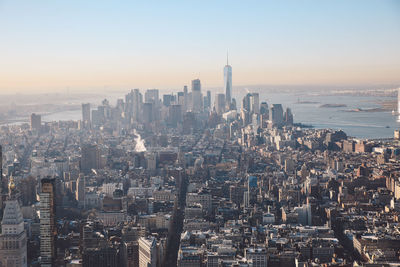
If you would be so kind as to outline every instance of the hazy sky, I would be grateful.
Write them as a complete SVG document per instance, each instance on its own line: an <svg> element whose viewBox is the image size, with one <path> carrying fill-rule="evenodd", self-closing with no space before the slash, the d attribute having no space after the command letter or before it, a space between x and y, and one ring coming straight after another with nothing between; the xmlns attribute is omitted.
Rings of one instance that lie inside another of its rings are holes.
<svg viewBox="0 0 400 267"><path fill-rule="evenodd" d="M228 50L233 72L233 85L272 84L357 84L400 83L400 1L337 0L333 1L183 1L88 1L0 0L0 93L30 91L89 90L100 88L180 88L195 78L200 78L204 87L223 86L223 68Z"/></svg>

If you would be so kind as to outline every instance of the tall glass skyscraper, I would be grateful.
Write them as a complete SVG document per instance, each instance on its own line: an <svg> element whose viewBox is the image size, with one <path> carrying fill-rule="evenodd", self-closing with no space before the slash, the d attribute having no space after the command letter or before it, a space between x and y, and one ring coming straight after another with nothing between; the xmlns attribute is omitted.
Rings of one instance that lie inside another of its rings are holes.
<svg viewBox="0 0 400 267"><path fill-rule="evenodd" d="M227 58L227 64L224 68L224 79L225 97L225 101L227 106L230 107L230 106L232 99L232 67L229 65L228 60L228 56Z"/></svg>

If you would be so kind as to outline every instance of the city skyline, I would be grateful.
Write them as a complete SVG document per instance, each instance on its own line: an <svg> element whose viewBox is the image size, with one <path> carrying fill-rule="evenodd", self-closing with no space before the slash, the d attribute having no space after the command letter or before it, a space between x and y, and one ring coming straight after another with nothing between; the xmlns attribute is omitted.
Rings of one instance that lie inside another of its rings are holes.
<svg viewBox="0 0 400 267"><path fill-rule="evenodd" d="M133 87L166 89L179 88L188 81L198 78L202 80L203 88L215 88L223 94L223 80L220 74L225 58L226 49L230 54L230 63L235 69L234 86L265 84L287 85L322 84L333 85L344 84L399 84L400 54L397 48L400 38L398 26L400 5L394 1L383 1L378 4L374 1L338 1L333 4L310 1L301 4L290 0L285 6L270 2L258 2L250 6L239 2L220 2L207 5L172 2L151 6L138 3L124 3L117 5L89 1L84 3L71 2L65 3L37 3L4 1L0 6L0 50L2 54L0 81L0 93L20 92L24 93L62 91L68 88L72 91L92 91L101 88L120 89Z"/></svg>

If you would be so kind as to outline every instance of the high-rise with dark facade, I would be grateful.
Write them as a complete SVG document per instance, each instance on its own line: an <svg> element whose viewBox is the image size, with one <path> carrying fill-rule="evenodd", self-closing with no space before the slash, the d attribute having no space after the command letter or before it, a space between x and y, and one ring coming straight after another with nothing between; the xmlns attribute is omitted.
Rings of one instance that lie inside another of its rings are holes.
<svg viewBox="0 0 400 267"><path fill-rule="evenodd" d="M97 145L95 144L86 144L82 146L81 155L81 170L82 172L87 173L91 171L91 169L98 169L100 165L100 153Z"/></svg>
<svg viewBox="0 0 400 267"><path fill-rule="evenodd" d="M55 259L56 255L55 240L56 236L55 219L55 178L45 178L41 180L40 207L40 247L41 263L41 267L50 267L54 266Z"/></svg>
<svg viewBox="0 0 400 267"><path fill-rule="evenodd" d="M30 118L30 122L31 130L38 131L40 131L41 125L41 115L40 115L33 113L32 113Z"/></svg>

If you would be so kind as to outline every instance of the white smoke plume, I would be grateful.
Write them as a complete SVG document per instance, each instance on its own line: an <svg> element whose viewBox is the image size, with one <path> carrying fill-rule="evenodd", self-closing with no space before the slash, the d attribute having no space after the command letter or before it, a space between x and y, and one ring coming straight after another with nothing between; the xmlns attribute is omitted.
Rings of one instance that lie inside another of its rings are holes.
<svg viewBox="0 0 400 267"><path fill-rule="evenodd" d="M134 134L136 135L135 142L136 143L135 146L135 151L138 152L143 152L147 150L145 146L145 141L141 138L140 133L139 135L135 129Z"/></svg>

